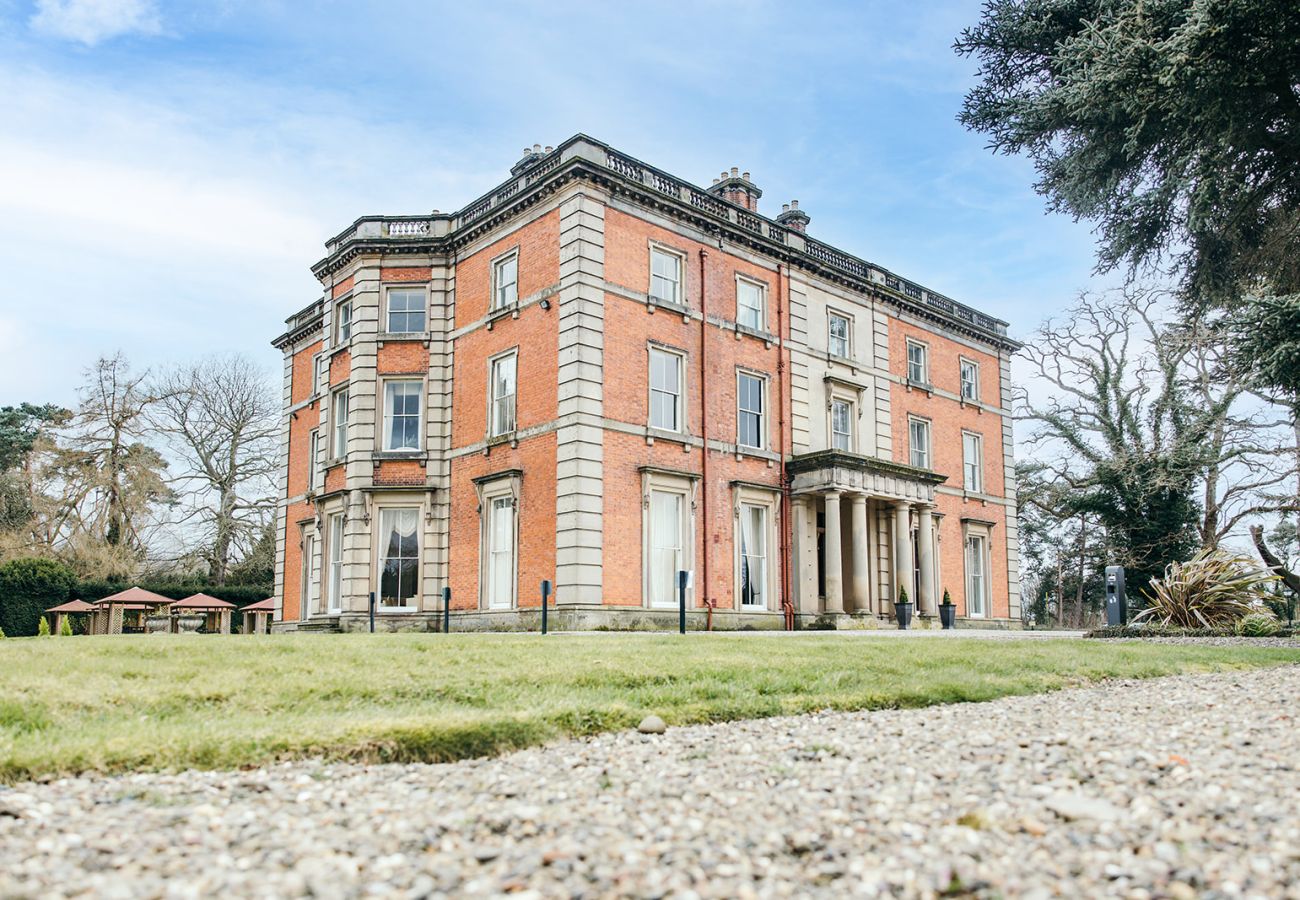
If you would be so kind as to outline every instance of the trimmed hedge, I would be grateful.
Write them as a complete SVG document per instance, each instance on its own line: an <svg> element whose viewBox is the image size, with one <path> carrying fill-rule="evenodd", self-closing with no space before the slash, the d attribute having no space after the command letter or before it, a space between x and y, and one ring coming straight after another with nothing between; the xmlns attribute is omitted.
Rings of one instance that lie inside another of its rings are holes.
<svg viewBox="0 0 1300 900"><path fill-rule="evenodd" d="M75 597L91 603L134 586L136 586L171 599L180 600L197 593L202 593L232 603L241 608L273 596L273 587L269 585L229 585L219 586L196 582L157 582L127 583L96 581L87 581L76 584L73 590Z"/></svg>
<svg viewBox="0 0 1300 900"><path fill-rule="evenodd" d="M64 565L54 560L42 558L26 558L13 560L0 566L0 629L10 637L36 636L45 610L67 601L76 582L75 574Z"/></svg>
<svg viewBox="0 0 1300 900"><path fill-rule="evenodd" d="M1108 639L1121 638L1242 637L1234 628L1183 628L1157 625L1137 626L1126 626L1107 626L1090 631L1085 634L1086 638ZM1292 637L1300 635L1300 629L1283 626L1272 637Z"/></svg>

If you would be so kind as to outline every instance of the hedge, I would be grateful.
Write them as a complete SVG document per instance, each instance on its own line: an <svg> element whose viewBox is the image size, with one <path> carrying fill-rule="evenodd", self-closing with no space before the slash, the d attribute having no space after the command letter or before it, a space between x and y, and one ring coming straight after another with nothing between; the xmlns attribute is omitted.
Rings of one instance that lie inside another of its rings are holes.
<svg viewBox="0 0 1300 900"><path fill-rule="evenodd" d="M25 558L10 561L0 566L0 629L10 637L36 636L45 610L65 602L71 598L76 579L72 571L58 561L42 558Z"/></svg>
<svg viewBox="0 0 1300 900"><path fill-rule="evenodd" d="M1108 639L1131 638L1234 637L1241 637L1236 630L1229 628L1184 628L1173 626L1153 625L1106 626L1085 633L1085 638ZM1291 637L1300 635L1300 629L1283 626L1272 637Z"/></svg>

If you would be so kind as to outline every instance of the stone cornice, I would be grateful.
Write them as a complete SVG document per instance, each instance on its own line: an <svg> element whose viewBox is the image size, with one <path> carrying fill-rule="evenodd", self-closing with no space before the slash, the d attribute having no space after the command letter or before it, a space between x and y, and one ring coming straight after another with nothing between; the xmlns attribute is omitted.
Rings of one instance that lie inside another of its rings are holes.
<svg viewBox="0 0 1300 900"><path fill-rule="evenodd" d="M928 470L874 457L834 450L825 450L794 456L786 462L787 473L791 475L828 468L844 468L879 473L936 485L947 481L948 476Z"/></svg>

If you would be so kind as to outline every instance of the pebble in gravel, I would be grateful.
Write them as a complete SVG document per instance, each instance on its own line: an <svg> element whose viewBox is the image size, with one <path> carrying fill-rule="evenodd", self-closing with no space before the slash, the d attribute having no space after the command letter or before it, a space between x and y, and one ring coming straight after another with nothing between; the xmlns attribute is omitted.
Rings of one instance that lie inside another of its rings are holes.
<svg viewBox="0 0 1300 900"><path fill-rule="evenodd" d="M434 766L355 766L306 761L249 771L86 777L0 789L0 897L398 897L485 896L655 897L935 896L943 892L979 897L1300 897L1300 739L1292 700L1300 694L1300 666L1273 669L1113 683L1094 688L921 710L817 715L674 729L658 736L629 732L552 745L500 758Z"/></svg>

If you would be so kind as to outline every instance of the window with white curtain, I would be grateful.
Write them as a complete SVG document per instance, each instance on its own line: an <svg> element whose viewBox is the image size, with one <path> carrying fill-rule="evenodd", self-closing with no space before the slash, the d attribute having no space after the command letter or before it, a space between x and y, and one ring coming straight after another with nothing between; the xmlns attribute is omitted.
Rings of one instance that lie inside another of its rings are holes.
<svg viewBox="0 0 1300 900"><path fill-rule="evenodd" d="M962 432L963 450L964 489L968 492L979 493L983 492L982 471L982 439L980 435L967 432Z"/></svg>
<svg viewBox="0 0 1300 900"><path fill-rule="evenodd" d="M490 501L486 555L487 559L486 588L488 606L492 608L508 608L514 605L515 591L516 552L515 502L512 495L494 497Z"/></svg>
<svg viewBox="0 0 1300 900"><path fill-rule="evenodd" d="M682 258L677 254L656 248L651 248L651 267L650 296L655 299L675 304L682 304L681 278L682 274Z"/></svg>
<svg viewBox="0 0 1300 900"><path fill-rule="evenodd" d="M849 401L841 399L833 399L831 403L831 443L833 449L849 452L852 448L852 405Z"/></svg>
<svg viewBox="0 0 1300 900"><path fill-rule="evenodd" d="M737 279L737 320L739 325L755 330L766 330L765 303L765 290L761 285L744 279Z"/></svg>
<svg viewBox="0 0 1300 900"><path fill-rule="evenodd" d="M649 352L650 374L650 427L672 431L681 431L682 359L680 354L652 347Z"/></svg>
<svg viewBox="0 0 1300 900"><path fill-rule="evenodd" d="M684 553L683 523L684 495L675 492L658 490L651 490L650 495L649 521L650 531L649 589L651 605L677 606L677 572L683 568Z"/></svg>
<svg viewBox="0 0 1300 900"><path fill-rule="evenodd" d="M959 363L960 395L964 400L977 401L979 397L979 368L977 364L963 358Z"/></svg>
<svg viewBox="0 0 1300 900"><path fill-rule="evenodd" d="M417 379L385 382L384 437L384 451L420 450L423 445L420 434L422 417L421 406L422 382Z"/></svg>
<svg viewBox="0 0 1300 900"><path fill-rule="evenodd" d="M828 319L828 347L831 355L841 358L848 358L850 354L850 323L848 318L831 312Z"/></svg>
<svg viewBox="0 0 1300 900"><path fill-rule="evenodd" d="M517 356L513 353L495 359L491 362L490 381L490 389L489 436L494 437L510 433L516 429L516 390Z"/></svg>
<svg viewBox="0 0 1300 900"><path fill-rule="evenodd" d="M386 608L416 607L419 594L419 531L420 511L416 508L384 508L380 510L380 587L379 606Z"/></svg>
<svg viewBox="0 0 1300 900"><path fill-rule="evenodd" d="M740 507L740 559L741 601L744 606L766 608L768 604L767 573L767 525L768 507L759 505L742 503Z"/></svg>

